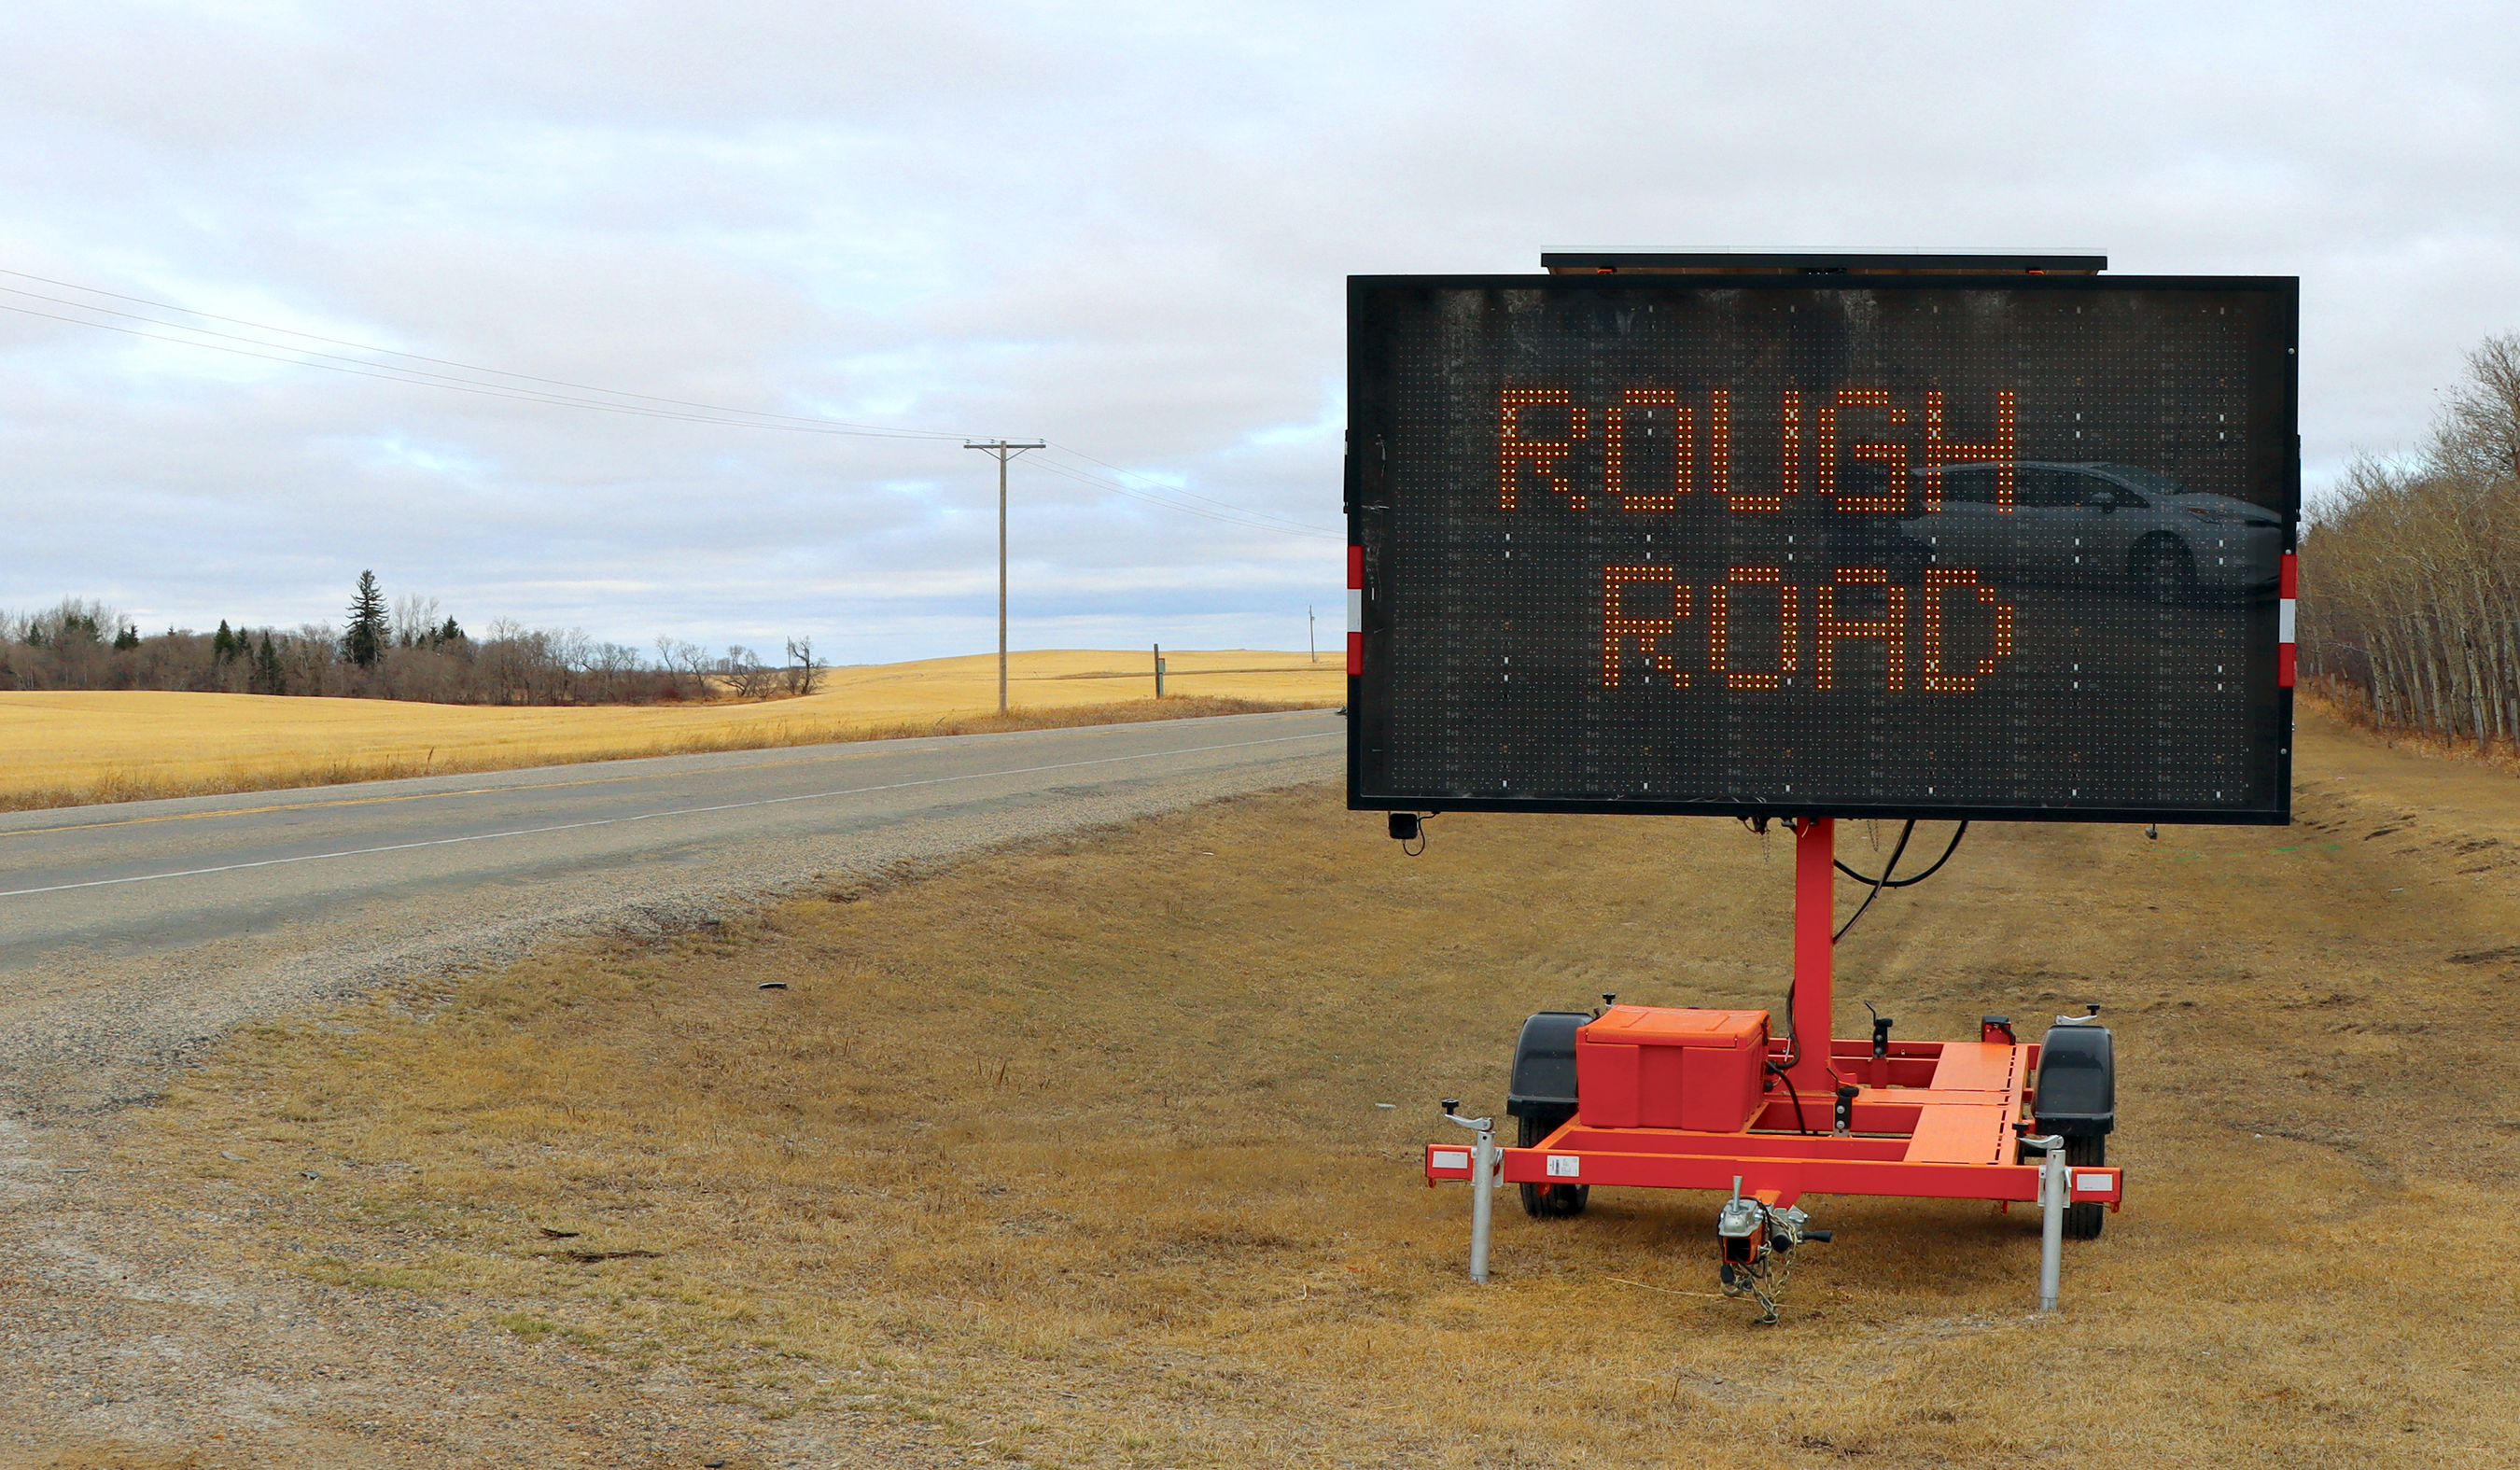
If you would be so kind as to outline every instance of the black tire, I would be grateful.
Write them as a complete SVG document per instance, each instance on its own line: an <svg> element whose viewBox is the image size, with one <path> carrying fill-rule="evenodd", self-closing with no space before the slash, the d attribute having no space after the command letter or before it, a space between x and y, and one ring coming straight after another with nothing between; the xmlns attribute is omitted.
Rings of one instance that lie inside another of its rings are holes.
<svg viewBox="0 0 2520 1470"><path fill-rule="evenodd" d="M2135 590L2140 598L2165 607L2193 601L2197 577L2191 557L2183 546L2169 538L2156 538L2139 544L2131 555L2129 572Z"/></svg>
<svg viewBox="0 0 2520 1470"><path fill-rule="evenodd" d="M1589 1203L1589 1185L1543 1185L1523 1181L1517 1185L1525 1213L1535 1218L1569 1218L1582 1214ZM1519 1117L1517 1121L1517 1147L1528 1148L1536 1146L1563 1121Z"/></svg>
<svg viewBox="0 0 2520 1470"><path fill-rule="evenodd" d="M2106 1215L2106 1205L2098 1203L2068 1204L2065 1211L2064 1233L2068 1238L2080 1240L2095 1239L2101 1234ZM2105 1136L2067 1137L2065 1144L2065 1157L2069 1169L2105 1167Z"/></svg>

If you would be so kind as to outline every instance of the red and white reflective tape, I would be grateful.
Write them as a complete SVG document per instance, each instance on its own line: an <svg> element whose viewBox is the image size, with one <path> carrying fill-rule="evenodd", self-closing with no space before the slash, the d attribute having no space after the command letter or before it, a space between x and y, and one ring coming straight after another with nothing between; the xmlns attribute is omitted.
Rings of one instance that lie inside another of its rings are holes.
<svg viewBox="0 0 2520 1470"><path fill-rule="evenodd" d="M2289 689L2295 686L2296 640L2297 555L2285 552L2280 558L2278 631L2278 687Z"/></svg>
<svg viewBox="0 0 2520 1470"><path fill-rule="evenodd" d="M1363 592L1363 550L1361 546L1351 546L1348 551L1347 674L1352 677L1361 676L1363 657L1362 625Z"/></svg>

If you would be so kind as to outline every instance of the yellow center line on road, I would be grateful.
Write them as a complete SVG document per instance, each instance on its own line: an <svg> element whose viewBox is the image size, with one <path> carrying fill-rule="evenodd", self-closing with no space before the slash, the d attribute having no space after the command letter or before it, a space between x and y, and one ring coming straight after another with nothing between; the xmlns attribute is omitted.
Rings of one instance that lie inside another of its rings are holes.
<svg viewBox="0 0 2520 1470"><path fill-rule="evenodd" d="M1031 774L1333 737L1342 732L1330 732L1100 758L1009 770L975 773L867 786L644 813L622 818L597 819L526 828L253 861L195 869L0 891L0 899L146 882L320 861L622 824L655 819L707 814Z"/></svg>
<svg viewBox="0 0 2520 1470"><path fill-rule="evenodd" d="M690 775L688 771L635 773L608 777L502 785L484 785L451 790L276 803L204 812L180 813L64 824L0 832L0 840L136 825L253 816L281 812L399 803L498 793L562 789L670 779ZM815 756L754 762L739 769L752 771L873 758L889 752L869 748L878 742L841 742L853 747ZM1065 734L1109 730L1115 727L1105 725L1057 728L1039 734ZM633 759L675 759L668 757L633 757Z"/></svg>

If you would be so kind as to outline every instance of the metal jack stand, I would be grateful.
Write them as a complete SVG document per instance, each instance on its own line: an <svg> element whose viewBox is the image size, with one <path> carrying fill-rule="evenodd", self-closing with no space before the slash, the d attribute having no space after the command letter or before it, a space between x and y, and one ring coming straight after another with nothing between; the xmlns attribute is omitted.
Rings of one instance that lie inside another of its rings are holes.
<svg viewBox="0 0 2520 1470"><path fill-rule="evenodd" d="M2072 1196L2062 1136L2052 1135L2041 1137L2023 1139L2024 1145L2045 1151L2040 1176L2040 1200L2044 1208L2039 1312L2056 1311L2060 1290L2062 1245L2066 1208Z"/></svg>
<svg viewBox="0 0 2520 1470"><path fill-rule="evenodd" d="M1460 1100L1448 1098L1441 1101L1445 1118L1449 1121L1473 1131L1476 1136L1468 1161L1472 1185L1472 1235L1468 1275L1473 1282L1484 1283L1489 1279L1488 1261L1495 1191L1503 1186L1501 1175L1501 1151L1497 1148L1493 1117L1463 1118L1456 1115Z"/></svg>

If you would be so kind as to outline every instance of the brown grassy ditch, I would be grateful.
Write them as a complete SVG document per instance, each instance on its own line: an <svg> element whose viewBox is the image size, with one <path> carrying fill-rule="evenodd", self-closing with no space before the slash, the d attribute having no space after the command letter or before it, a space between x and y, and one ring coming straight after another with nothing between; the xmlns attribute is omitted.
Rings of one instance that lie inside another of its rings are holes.
<svg viewBox="0 0 2520 1470"><path fill-rule="evenodd" d="M2377 712L2365 690L2339 678L2322 677L2305 680L2296 692L2302 704L2380 747L2444 759L2465 761L2491 766L2506 774L2520 774L2520 742L2447 732L2386 720Z"/></svg>
<svg viewBox="0 0 2520 1470"><path fill-rule="evenodd" d="M2511 1153L2520 1098L2507 1059L2520 1024L2520 885L2480 833L2520 820L2507 778L2408 759L2318 730L2303 742L2303 825L2287 830L1982 827L1935 883L1878 906L1840 949L1844 1035L1871 999L1910 1036L1965 1036L1987 1009L2028 1020L2092 1000L2118 1024L2128 1210L2067 1259L2065 1313L2036 1317L2033 1220L1969 1204L1808 1200L1838 1239L1806 1257L1774 1329L1711 1290L1711 1197L1604 1189L1570 1223L1503 1213L1492 1285L1462 1279L1466 1196L1420 1183L1414 1161L1443 1093L1495 1107L1518 1018L1611 991L1644 1002L1777 1005L1786 972L1790 853L1719 821L1443 818L1414 862L1325 789L1268 795L807 900L666 942L591 944L239 1039L123 1135L114 1167L234 1222L220 1248L382 1304L411 1302L585 1364L586 1402L525 1404L558 1420L661 1374L701 1385L720 1418L768 1444L787 1428L918 1425L954 1457L1049 1465L1694 1465L1728 1455L1775 1465L2477 1465L2520 1463Z"/></svg>

